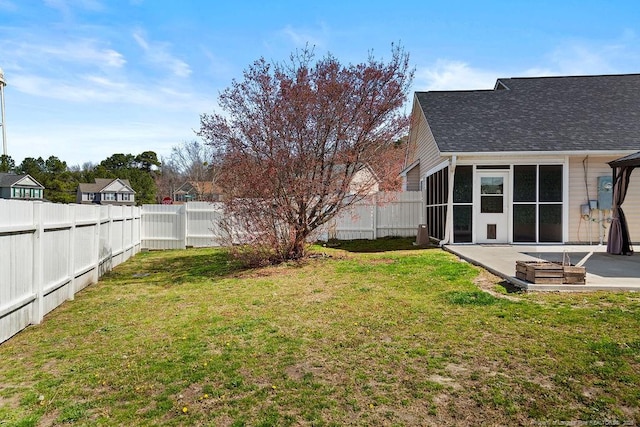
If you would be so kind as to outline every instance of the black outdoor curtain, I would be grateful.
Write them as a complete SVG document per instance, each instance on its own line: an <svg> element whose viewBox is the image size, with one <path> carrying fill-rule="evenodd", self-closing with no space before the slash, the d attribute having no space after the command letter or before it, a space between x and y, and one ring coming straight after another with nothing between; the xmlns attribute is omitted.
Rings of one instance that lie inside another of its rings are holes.
<svg viewBox="0 0 640 427"><path fill-rule="evenodd" d="M636 166L624 166L620 167L613 167L613 190L612 219L607 246L607 252L612 254L621 255L629 255L633 254L633 248L631 247L630 238L628 227L624 213L621 207L625 199L629 184L631 174Z"/></svg>

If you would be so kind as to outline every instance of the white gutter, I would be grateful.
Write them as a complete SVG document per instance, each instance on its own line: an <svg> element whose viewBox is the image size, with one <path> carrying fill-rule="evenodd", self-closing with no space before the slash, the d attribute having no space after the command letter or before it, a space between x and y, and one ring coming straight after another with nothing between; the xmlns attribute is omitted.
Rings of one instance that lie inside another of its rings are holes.
<svg viewBox="0 0 640 427"><path fill-rule="evenodd" d="M498 156L515 157L520 157L524 155L538 155L561 156L583 156L587 155L598 156L615 156L622 153L632 154L637 152L637 150L581 150L577 151L510 151L476 152L441 152L440 155L444 157L449 156L457 156L468 157L472 156L481 157L494 157Z"/></svg>

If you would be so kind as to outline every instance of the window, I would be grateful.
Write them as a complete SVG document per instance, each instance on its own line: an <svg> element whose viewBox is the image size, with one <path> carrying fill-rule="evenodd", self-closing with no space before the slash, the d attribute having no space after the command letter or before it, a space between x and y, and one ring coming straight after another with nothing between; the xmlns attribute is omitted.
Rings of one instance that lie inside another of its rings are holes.
<svg viewBox="0 0 640 427"><path fill-rule="evenodd" d="M103 196L103 200L106 201L115 201L116 199L116 194L114 193L104 193Z"/></svg>
<svg viewBox="0 0 640 427"><path fill-rule="evenodd" d="M481 213L503 213L504 208L503 202L504 194L503 196L504 186L503 177L481 177Z"/></svg>
<svg viewBox="0 0 640 427"><path fill-rule="evenodd" d="M122 193L121 196L121 200L124 201L130 201L131 199L131 194L127 193Z"/></svg>

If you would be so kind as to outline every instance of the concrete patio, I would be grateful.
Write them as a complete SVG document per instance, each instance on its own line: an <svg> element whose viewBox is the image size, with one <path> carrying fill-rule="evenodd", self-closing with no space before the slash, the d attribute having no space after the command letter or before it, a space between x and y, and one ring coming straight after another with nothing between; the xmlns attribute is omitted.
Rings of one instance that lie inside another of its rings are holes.
<svg viewBox="0 0 640 427"><path fill-rule="evenodd" d="M635 254L631 256L611 255L606 253L606 246L600 245L451 245L445 245L444 249L471 263L482 267L517 287L524 290L533 291L580 291L613 290L640 291L640 254ZM586 270L586 285L551 285L535 284L515 278L515 271L516 261L533 261L537 260L554 261L562 261L564 256L568 256L571 264L584 266Z"/></svg>

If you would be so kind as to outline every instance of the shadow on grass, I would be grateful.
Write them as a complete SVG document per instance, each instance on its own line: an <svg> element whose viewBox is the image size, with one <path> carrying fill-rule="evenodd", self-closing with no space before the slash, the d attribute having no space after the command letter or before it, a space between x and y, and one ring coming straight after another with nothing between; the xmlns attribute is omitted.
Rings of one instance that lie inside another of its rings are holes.
<svg viewBox="0 0 640 427"><path fill-rule="evenodd" d="M326 247L334 248L356 253L370 253L379 252L400 251L430 249L435 249L439 246L425 245L415 245L415 237L387 237L374 240L361 239L340 241L342 240L331 240L326 243Z"/></svg>
<svg viewBox="0 0 640 427"><path fill-rule="evenodd" d="M152 252L148 254L138 263L134 262L115 272L110 273L111 276L136 277L148 282L168 284L178 284L206 279L219 279L227 277L245 269L236 262L231 259L225 250L189 249L181 251L178 255L175 251L159 252Z"/></svg>
<svg viewBox="0 0 640 427"><path fill-rule="evenodd" d="M513 293L520 294L525 293L523 289L505 280L502 281L497 284L501 286L505 289L506 293L510 294Z"/></svg>

